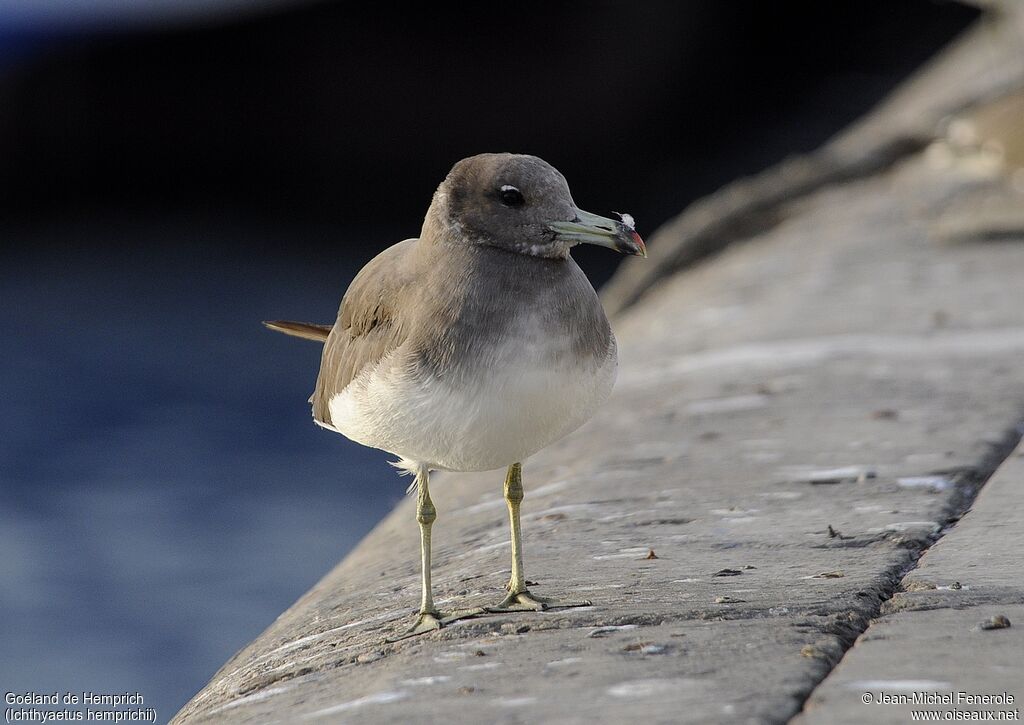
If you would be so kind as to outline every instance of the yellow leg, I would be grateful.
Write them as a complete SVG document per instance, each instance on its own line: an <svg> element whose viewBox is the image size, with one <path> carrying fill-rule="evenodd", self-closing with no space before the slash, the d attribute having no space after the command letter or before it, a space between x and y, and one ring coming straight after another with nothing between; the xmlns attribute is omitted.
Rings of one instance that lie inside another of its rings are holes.
<svg viewBox="0 0 1024 725"><path fill-rule="evenodd" d="M486 608L491 612L530 611L542 611L549 608L588 606L592 603L587 600L556 600L531 594L527 588L523 565L520 509L524 496L521 477L521 463L516 463L509 467L504 484L504 495L508 506L511 536L511 552L512 564L511 577L507 587L509 594L496 606Z"/></svg>
<svg viewBox="0 0 1024 725"><path fill-rule="evenodd" d="M430 497L428 485L429 473L425 469L418 475L417 496L417 521L419 525L421 538L421 554L422 590L420 615L435 615L436 611L433 603L432 594L431 571L431 533L432 525L436 518L436 510Z"/></svg>
<svg viewBox="0 0 1024 725"><path fill-rule="evenodd" d="M486 613L480 608L454 611L441 613L436 609L432 596L431 567L431 530L437 514L429 494L429 470L422 466L416 473L417 503L416 515L420 530L421 544L421 572L422 589L420 610L412 627L400 636L386 640L392 642L439 629L450 622Z"/></svg>

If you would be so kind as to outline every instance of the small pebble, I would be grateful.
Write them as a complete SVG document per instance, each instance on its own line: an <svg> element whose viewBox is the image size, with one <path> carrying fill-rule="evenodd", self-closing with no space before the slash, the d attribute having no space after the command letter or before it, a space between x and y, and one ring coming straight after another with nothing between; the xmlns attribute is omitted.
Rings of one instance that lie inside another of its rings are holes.
<svg viewBox="0 0 1024 725"><path fill-rule="evenodd" d="M654 655L666 653L669 649L667 645L649 642L640 642L626 645L622 650L629 652L639 652L645 655Z"/></svg>
<svg viewBox="0 0 1024 725"><path fill-rule="evenodd" d="M501 625L501 631L505 634L523 634L531 630L530 625L511 623L505 623Z"/></svg>
<svg viewBox="0 0 1024 725"><path fill-rule="evenodd" d="M620 625L618 626L600 627L590 632L587 636L590 638L598 638L605 637L616 632L625 630L636 629L638 625Z"/></svg>
<svg viewBox="0 0 1024 725"><path fill-rule="evenodd" d="M835 529L830 525L827 526L827 531L829 538L837 538L841 540L848 540L854 537L843 535L841 531Z"/></svg>
<svg viewBox="0 0 1024 725"><path fill-rule="evenodd" d="M856 466L821 470L809 472L802 480L813 485L829 485L853 482L863 483L867 480L875 478L877 474L873 469Z"/></svg>

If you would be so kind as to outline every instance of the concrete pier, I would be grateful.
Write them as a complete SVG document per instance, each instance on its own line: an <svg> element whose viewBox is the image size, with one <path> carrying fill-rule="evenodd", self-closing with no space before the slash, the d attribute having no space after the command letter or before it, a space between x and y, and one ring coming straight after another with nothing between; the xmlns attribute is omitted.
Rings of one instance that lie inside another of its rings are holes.
<svg viewBox="0 0 1024 725"><path fill-rule="evenodd" d="M392 645L382 642L408 625L418 600L418 535L412 501L405 501L329 574L218 672L173 723L520 723L907 722L909 706L862 703L864 693L923 691L1013 694L1017 703L971 708L1019 710L1024 693L1024 592L1021 571L1024 460L1018 447L1024 421L1024 160L1024 11L1010 3L992 13L858 126L815 154L724 190L665 227L652 241L650 267L633 260L607 290L622 362L616 393L596 419L524 464L524 543L527 575L540 595L590 598L593 607L535 613L488 615ZM480 606L500 601L510 565L501 471L435 476L434 581L438 606Z"/></svg>

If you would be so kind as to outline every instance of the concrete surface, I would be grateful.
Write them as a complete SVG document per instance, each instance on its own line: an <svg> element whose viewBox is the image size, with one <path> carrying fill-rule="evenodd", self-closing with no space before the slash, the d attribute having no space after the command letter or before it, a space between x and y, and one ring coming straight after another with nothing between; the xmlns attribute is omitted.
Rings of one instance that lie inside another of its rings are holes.
<svg viewBox="0 0 1024 725"><path fill-rule="evenodd" d="M623 366L616 395L596 420L526 464L525 543L527 574L540 594L582 594L594 600L594 608L475 619L418 639L385 646L381 640L405 627L417 602L417 529L407 500L337 568L227 665L181 713L175 722L406 721L573 722L783 721L794 713L893 592L902 576L1015 443L1024 413L1024 286L1024 245L1012 242L943 244L928 235L952 194L981 193L1004 180L955 165L939 173L921 156L878 178L811 195L770 232L662 284L617 322ZM473 605L500 599L509 554L499 473L437 476L434 579L440 602Z"/></svg>
<svg viewBox="0 0 1024 725"><path fill-rule="evenodd" d="M1024 180L1004 149L944 126L933 137L860 173L801 188L753 214L744 242L663 270L623 304L615 322L622 363L617 393L593 422L525 463L525 573L539 595L587 596L592 608L480 617L414 640L382 643L409 624L418 599L418 534L411 500L400 505L341 564L228 663L176 717L174 723L412 722L569 723L786 722L811 703L806 719L865 722L897 710L859 705L848 685L876 672L904 680L925 669L899 664L940 658L945 645L972 674L955 681L970 689L1024 676L1016 628L975 632L963 627L996 614L1023 621L1008 557L985 560L979 547L1000 548L963 532L994 527L956 524L981 487L1019 442L1024 408L1024 225L1017 216L984 212L993 198L1001 209L1024 209ZM500 472L435 476L434 581L438 605L476 606L498 601L508 574L509 550ZM960 577L959 605L981 592L974 609L920 608L947 590L900 592L916 575L937 583ZM910 574L924 551L947 531L960 532L962 554L935 552L927 567ZM1002 483L992 495L993 514L1019 510ZM1006 530L1006 551L1019 551L1019 528ZM865 629L869 634L835 673L828 676ZM936 669L935 680L954 682L953 674ZM917 85L940 90L945 86L926 78Z"/></svg>
<svg viewBox="0 0 1024 725"><path fill-rule="evenodd" d="M896 595L883 605L881 618L876 619L825 681L814 691L797 723L909 723L912 710L1015 713L1018 721L1024 704L1024 585L1022 578L1020 544L1024 537L1024 445L1020 445L985 486L969 512L923 556L917 567L904 578ZM956 693L995 696L996 702L974 702ZM933 696L949 696L952 701L921 705ZM879 701L882 692L897 696L894 700ZM870 705L861 702L865 692L874 696Z"/></svg>
<svg viewBox="0 0 1024 725"><path fill-rule="evenodd" d="M601 292L607 309L614 314L635 303L673 273L735 242L751 238L783 216L783 208L794 200L828 186L874 176L898 161L918 153L941 135L964 129L950 123L967 109L978 108L1020 90L1024 81L1024 4L1016 0L982 0L971 3L986 7L988 12L969 30L892 93L879 107L812 153L795 156L761 174L739 180L692 204L657 231L648 244L659 252L649 265L624 265Z"/></svg>

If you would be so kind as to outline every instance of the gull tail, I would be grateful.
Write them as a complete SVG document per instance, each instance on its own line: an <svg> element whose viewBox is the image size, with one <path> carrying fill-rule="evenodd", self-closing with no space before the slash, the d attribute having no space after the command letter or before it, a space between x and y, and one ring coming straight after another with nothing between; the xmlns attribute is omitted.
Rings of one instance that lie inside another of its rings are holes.
<svg viewBox="0 0 1024 725"><path fill-rule="evenodd" d="M327 339L332 328L331 326L291 321L264 321L263 324L268 328L288 335L324 343Z"/></svg>

